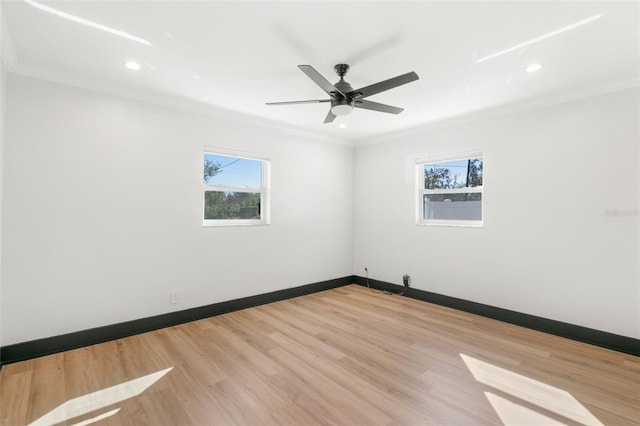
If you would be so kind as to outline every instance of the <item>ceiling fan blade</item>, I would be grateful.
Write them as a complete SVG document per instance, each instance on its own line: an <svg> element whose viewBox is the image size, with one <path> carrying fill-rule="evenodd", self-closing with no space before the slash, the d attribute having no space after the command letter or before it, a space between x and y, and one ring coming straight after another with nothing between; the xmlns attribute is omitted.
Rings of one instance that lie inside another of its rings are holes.
<svg viewBox="0 0 640 426"><path fill-rule="evenodd" d="M361 94L361 97L366 97L403 85L419 79L418 75L414 72L410 72L405 74L392 78L367 86L351 91L349 95L354 95Z"/></svg>
<svg viewBox="0 0 640 426"><path fill-rule="evenodd" d="M366 100L355 100L354 105L355 108L359 108L388 113L397 114L401 113L405 109L392 106L388 105Z"/></svg>
<svg viewBox="0 0 640 426"><path fill-rule="evenodd" d="M328 94L332 95L330 94L333 92L339 93L340 95L345 96L341 91L336 88L317 71L313 67L309 65L298 65L298 68L301 70L319 86Z"/></svg>
<svg viewBox="0 0 640 426"><path fill-rule="evenodd" d="M336 117L336 115L331 112L333 111L329 110L327 115L324 121L325 124L333 122Z"/></svg>
<svg viewBox="0 0 640 426"><path fill-rule="evenodd" d="M267 105L281 105L300 104L321 103L325 102L329 102L332 100L330 99L323 99L319 100L310 100L290 101L274 102L270 102L264 103Z"/></svg>

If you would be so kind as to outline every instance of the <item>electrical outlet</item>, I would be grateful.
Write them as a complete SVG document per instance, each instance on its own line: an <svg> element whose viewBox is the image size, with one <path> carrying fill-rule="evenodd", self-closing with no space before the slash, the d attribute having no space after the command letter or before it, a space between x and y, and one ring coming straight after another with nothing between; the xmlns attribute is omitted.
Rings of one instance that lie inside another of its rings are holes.
<svg viewBox="0 0 640 426"><path fill-rule="evenodd" d="M410 281L410 276L408 274L404 274L402 278L403 278L403 284L405 287L409 287Z"/></svg>
<svg viewBox="0 0 640 426"><path fill-rule="evenodd" d="M176 292L170 292L170 296L169 298L170 304L177 304L178 302L178 293Z"/></svg>

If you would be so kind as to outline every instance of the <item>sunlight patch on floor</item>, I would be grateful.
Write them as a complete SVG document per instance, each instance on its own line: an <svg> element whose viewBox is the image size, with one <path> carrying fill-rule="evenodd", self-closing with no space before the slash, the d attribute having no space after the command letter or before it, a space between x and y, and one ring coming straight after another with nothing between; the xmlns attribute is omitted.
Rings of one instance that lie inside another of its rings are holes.
<svg viewBox="0 0 640 426"><path fill-rule="evenodd" d="M549 426L566 426L566 424L557 421L542 414L486 391L485 395L503 423L506 425L531 426L538 426L542 425Z"/></svg>
<svg viewBox="0 0 640 426"><path fill-rule="evenodd" d="M109 411L92 418L74 424L73 426L85 426L91 424L109 417L116 414L120 409L121 408L117 408L117 409Z"/></svg>
<svg viewBox="0 0 640 426"><path fill-rule="evenodd" d="M587 426L604 426L601 422L568 392L541 382L496 366L467 355L460 354L467 367L477 381L500 391L549 411ZM504 423L517 425L526 424L527 416L533 416L533 410L500 398L490 393L487 398ZM553 420L539 413L536 413L550 421ZM521 420L518 415L524 416Z"/></svg>
<svg viewBox="0 0 640 426"><path fill-rule="evenodd" d="M174 367L171 367L166 369L104 389L69 400L58 406L30 424L29 426L35 426L54 425L85 414L101 409L110 405L115 404L140 394L155 383ZM86 425L113 415L120 409L117 409L100 415L91 419L78 423L81 426Z"/></svg>

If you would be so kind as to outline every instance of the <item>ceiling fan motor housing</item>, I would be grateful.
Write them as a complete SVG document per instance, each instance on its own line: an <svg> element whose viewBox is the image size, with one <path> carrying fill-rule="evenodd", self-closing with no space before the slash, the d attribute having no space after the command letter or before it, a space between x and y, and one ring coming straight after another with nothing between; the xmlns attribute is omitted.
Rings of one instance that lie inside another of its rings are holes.
<svg viewBox="0 0 640 426"><path fill-rule="evenodd" d="M347 82L341 78L338 82L334 84L334 87L344 94L346 95L350 94L353 90L352 86ZM341 94L336 92L337 97L343 96Z"/></svg>
<svg viewBox="0 0 640 426"><path fill-rule="evenodd" d="M354 106L354 101L352 96L349 96L353 90L352 86L347 82L343 78L350 66L346 64L337 64L334 68L335 72L339 75L340 79L334 86L340 92L332 92L331 109L332 113L336 115L346 115L350 113ZM345 96L341 95L345 93Z"/></svg>

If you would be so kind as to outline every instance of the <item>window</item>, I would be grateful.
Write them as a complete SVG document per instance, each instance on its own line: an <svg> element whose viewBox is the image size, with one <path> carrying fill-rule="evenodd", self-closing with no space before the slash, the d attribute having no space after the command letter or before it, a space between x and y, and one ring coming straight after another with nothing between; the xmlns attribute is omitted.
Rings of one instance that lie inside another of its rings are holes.
<svg viewBox="0 0 640 426"><path fill-rule="evenodd" d="M482 154L472 154L463 156L435 159L417 160L417 186L418 190L417 211L417 223L425 225L451 225L482 226L483 214L482 200L483 186L483 159Z"/></svg>
<svg viewBox="0 0 640 426"><path fill-rule="evenodd" d="M204 196L203 213L203 225L208 226L245 225L263 225L269 223L269 160L245 155L239 155L217 151L205 151L203 161Z"/></svg>

